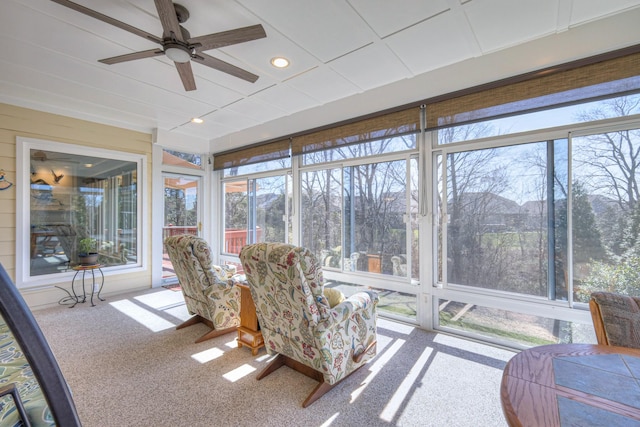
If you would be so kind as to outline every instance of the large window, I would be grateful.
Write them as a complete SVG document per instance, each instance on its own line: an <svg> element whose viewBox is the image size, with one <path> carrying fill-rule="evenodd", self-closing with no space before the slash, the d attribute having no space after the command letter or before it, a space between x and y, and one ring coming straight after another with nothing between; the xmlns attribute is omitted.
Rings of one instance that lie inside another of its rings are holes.
<svg viewBox="0 0 640 427"><path fill-rule="evenodd" d="M499 298L530 298L532 302L558 304L562 307L586 309L591 291L602 290L640 296L637 243L640 236L640 225L637 203L640 194L637 183L639 175L640 135L637 122L627 120L611 121L640 113L640 96L628 95L571 107L574 120L590 124L547 132L551 137L536 141L534 134L492 140L485 135L496 135L491 129L499 122L491 121L444 129L438 133L437 144L442 148L450 141L464 141L446 149L434 151L437 220L435 261L437 268L434 273L437 286L457 292L451 299L440 298L438 306L440 326L519 342L528 345L544 342L580 341L585 339L583 332L570 322L548 321L499 309ZM473 297L474 293L492 295L492 300ZM536 311L532 306L523 312ZM467 292L468 300L460 296Z"/></svg>
<svg viewBox="0 0 640 427"><path fill-rule="evenodd" d="M231 255L248 242L267 240L265 232L283 241L267 214L283 215L274 196L258 196L261 189L272 186L258 181L280 167L290 170L295 202L284 217L293 219L295 234L288 229L288 241L310 248L321 262L326 283L348 294L362 287L380 290L379 313L511 346L524 346L556 342L594 342L587 303L592 290L606 290L640 296L640 209L637 177L640 164L640 54L625 50L609 56L596 57L429 99L422 102L342 122L235 151L219 154L214 162L223 173L225 243L234 232L241 237Z"/></svg>
<svg viewBox="0 0 640 427"><path fill-rule="evenodd" d="M67 272L79 262L78 255L81 251L81 242L91 242L92 250L98 253L98 262L105 267L139 265L140 204L139 180L142 162L139 158L95 149L89 154L78 154L78 148L69 145L24 140L24 158L29 165L27 185L23 194L23 206L26 206L23 229L28 231L24 241L28 242L22 252L28 260L24 277L35 277Z"/></svg>
<svg viewBox="0 0 640 427"><path fill-rule="evenodd" d="M348 251L343 252L342 248L343 240L343 208L343 192L342 169L338 168L321 169L301 173L301 195L300 204L302 217L301 238L302 245L309 247L323 261L323 266L351 271L352 266Z"/></svg>
<svg viewBox="0 0 640 427"><path fill-rule="evenodd" d="M417 226L411 219L416 213L418 204L417 195L417 160L408 156L394 161L371 156L383 147L392 145L374 141L343 148L339 152L350 151L350 159L371 158L352 165L332 165L328 168L303 170L300 178L301 194L301 244L311 249L321 261L325 268L334 268L344 272L362 272L391 275L407 278L418 278L417 245ZM314 157L326 159L328 152L317 152ZM392 138L397 144L405 138ZM334 149L329 151L334 156L338 151ZM403 149L407 149L407 144L402 144Z"/></svg>
<svg viewBox="0 0 640 427"><path fill-rule="evenodd" d="M575 137L572 141L573 158L572 179L572 237L573 245L572 272L574 297L576 301L587 302L591 292L598 290L610 291L640 297L640 209L639 202L640 190L638 186L640 179L640 128L629 128ZM639 112L637 100L633 105L634 111ZM621 104L608 104L612 108L618 108Z"/></svg>
<svg viewBox="0 0 640 427"><path fill-rule="evenodd" d="M446 232L446 248L439 251L438 265L446 265L446 282L450 283L538 296L544 296L566 286L562 277L549 278L549 265L566 263L566 240L559 235L557 241L565 244L556 245L550 255L549 250L550 237L552 242L556 229L548 230L549 218L566 218L566 184L566 154L567 140L561 140L457 152L448 154L445 159L437 157L438 164L445 160L446 168L446 206L444 193L439 199L440 213L440 235ZM557 153L564 163L560 161L549 166L546 161ZM550 216L548 209L554 209ZM566 224L563 229L566 235Z"/></svg>
<svg viewBox="0 0 640 427"><path fill-rule="evenodd" d="M416 321L420 267L418 241L418 180L418 159L413 150L416 146L416 135L412 134L353 144L343 147L314 152L303 156L306 167L302 167L300 173L300 225L301 245L311 249L322 264L327 286L338 288L348 296L360 288L377 289L380 298L379 312L398 319Z"/></svg>

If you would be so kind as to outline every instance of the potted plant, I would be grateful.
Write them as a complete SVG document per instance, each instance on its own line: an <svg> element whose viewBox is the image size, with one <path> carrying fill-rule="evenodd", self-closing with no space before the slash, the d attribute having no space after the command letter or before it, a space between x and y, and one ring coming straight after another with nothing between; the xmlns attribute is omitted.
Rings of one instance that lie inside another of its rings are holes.
<svg viewBox="0 0 640 427"><path fill-rule="evenodd" d="M97 240L93 238L84 238L79 241L78 252L78 263L82 265L93 265L97 263L98 256L97 249Z"/></svg>

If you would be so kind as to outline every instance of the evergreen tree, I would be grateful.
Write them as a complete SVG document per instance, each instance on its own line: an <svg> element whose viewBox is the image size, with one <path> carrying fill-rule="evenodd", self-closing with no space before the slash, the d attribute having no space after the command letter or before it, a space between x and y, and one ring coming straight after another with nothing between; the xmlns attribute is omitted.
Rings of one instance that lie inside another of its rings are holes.
<svg viewBox="0 0 640 427"><path fill-rule="evenodd" d="M601 235L597 227L594 213L588 196L583 186L580 182L574 182L572 192L572 214L573 226L572 230L573 240L573 262L588 262L594 260L602 260L605 256L605 250L602 244Z"/></svg>

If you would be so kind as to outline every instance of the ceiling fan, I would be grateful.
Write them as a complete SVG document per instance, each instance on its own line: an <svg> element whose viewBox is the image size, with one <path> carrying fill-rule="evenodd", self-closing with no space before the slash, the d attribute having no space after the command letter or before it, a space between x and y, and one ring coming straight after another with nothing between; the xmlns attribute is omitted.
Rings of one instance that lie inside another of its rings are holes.
<svg viewBox="0 0 640 427"><path fill-rule="evenodd" d="M40 161L43 162L53 160L66 160L70 158L62 158L58 157L52 158L44 151L40 150L33 151L33 149L31 155L32 160Z"/></svg>
<svg viewBox="0 0 640 427"><path fill-rule="evenodd" d="M137 28L68 0L51 0L54 2L107 23L161 45L162 49L152 49L99 60L99 62L111 65L122 62L164 55L174 62L186 91L196 90L195 81L190 62L193 61L253 83L257 80L258 76L226 62L203 53L203 51L245 42L266 37L264 29L260 24L192 38L187 30L181 26L189 17L189 12L184 6L172 3L171 0L154 0L163 30L162 38L153 35Z"/></svg>

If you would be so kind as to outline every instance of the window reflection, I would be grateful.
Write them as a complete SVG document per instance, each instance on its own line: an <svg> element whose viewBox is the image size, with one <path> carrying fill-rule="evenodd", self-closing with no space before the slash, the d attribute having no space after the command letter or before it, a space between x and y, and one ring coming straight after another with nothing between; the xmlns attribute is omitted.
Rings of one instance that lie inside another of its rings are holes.
<svg viewBox="0 0 640 427"><path fill-rule="evenodd" d="M35 276L63 272L79 263L78 255L81 251L80 240L92 239L93 250L99 254L98 263L108 266L132 264L137 263L137 192L137 163L133 162L35 149L30 149L30 275Z"/></svg>

